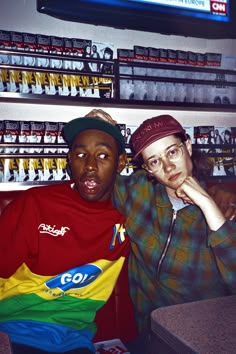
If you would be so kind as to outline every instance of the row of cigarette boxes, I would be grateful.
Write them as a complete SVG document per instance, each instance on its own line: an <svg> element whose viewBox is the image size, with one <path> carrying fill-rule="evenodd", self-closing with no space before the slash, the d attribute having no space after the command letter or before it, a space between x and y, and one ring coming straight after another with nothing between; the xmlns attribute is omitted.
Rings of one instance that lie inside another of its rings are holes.
<svg viewBox="0 0 236 354"><path fill-rule="evenodd" d="M9 54L5 52L0 53L0 64L9 64L36 67L71 70L89 72L104 72L103 60L113 60L113 55L114 45L110 43L97 42L89 39L73 38L69 38L39 34L17 32L13 31L6 31L0 30L0 49L12 50L14 53ZM32 52L40 54L31 56ZM67 56L67 58L61 59L62 55ZM101 59L101 63L97 61Z"/></svg>
<svg viewBox="0 0 236 354"><path fill-rule="evenodd" d="M0 143L5 143L6 147L1 147L1 153L23 153L21 154L30 153L60 153L64 154L68 152L68 147L65 142L62 132L65 124L64 122L36 121L24 121L6 120L2 120L0 123ZM22 148L8 147L7 148L7 144L22 144ZM37 146L31 148L27 147L27 143L35 144ZM44 148L42 144L47 144L52 145L52 147ZM61 144L61 148L57 148L56 144ZM40 147L37 147L38 143Z"/></svg>

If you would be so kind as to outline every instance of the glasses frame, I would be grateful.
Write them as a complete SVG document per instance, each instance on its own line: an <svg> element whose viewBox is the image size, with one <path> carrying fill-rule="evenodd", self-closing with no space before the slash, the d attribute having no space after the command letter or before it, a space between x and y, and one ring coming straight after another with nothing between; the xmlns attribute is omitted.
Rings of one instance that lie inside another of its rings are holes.
<svg viewBox="0 0 236 354"><path fill-rule="evenodd" d="M182 147L185 146L183 142L179 143L181 144L174 144L172 147L168 148L168 150L162 154L157 158L158 160L162 161L163 156L164 157L169 161L171 161L167 156L169 149L170 149L175 146L179 148L180 148L181 152L182 150L182 155L180 156L179 156L177 160L173 160L176 161L178 161L179 160L181 156L183 156L183 153ZM158 167L158 169L153 171L149 169L145 163L144 162L141 166L148 172L152 174L157 172L160 170ZM160 168L163 166L161 165L160 165Z"/></svg>

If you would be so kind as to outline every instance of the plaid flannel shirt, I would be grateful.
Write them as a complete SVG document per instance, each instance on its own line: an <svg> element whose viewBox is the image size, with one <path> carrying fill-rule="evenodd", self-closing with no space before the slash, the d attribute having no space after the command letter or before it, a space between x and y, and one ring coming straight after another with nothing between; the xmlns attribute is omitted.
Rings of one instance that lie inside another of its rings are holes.
<svg viewBox="0 0 236 354"><path fill-rule="evenodd" d="M130 289L135 308L136 317L140 330L146 325L150 318L150 312L159 307L194 301L232 294L236 292L236 222L226 221L216 232L210 231L201 210L197 206L189 205L178 211L175 223L171 232L171 241L163 261L160 266L160 272L158 277L157 271L161 255L167 239L173 214L173 209L164 187L159 184L154 184L149 181L144 171L140 171L130 176L118 176L116 182L114 193L114 204L126 218L126 228L131 241L131 252L129 262L129 271Z"/></svg>

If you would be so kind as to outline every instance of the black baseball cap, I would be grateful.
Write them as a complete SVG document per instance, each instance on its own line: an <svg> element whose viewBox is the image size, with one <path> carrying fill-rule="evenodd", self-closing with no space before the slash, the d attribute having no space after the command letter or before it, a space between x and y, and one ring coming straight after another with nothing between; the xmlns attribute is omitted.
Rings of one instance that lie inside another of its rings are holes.
<svg viewBox="0 0 236 354"><path fill-rule="evenodd" d="M120 131L119 127L117 125L113 125L105 121L98 117L82 117L80 118L76 118L65 124L63 128L63 135L65 140L68 144L70 146L72 145L75 138L79 133L85 130L91 129L95 129L103 131L110 135L118 142L119 146L119 152L121 153L125 151L125 141L123 136Z"/></svg>

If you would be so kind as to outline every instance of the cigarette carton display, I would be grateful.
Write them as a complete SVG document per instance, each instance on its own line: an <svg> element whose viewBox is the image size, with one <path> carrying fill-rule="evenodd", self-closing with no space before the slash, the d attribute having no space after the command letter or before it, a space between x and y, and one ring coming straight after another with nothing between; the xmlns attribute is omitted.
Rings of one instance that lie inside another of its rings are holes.
<svg viewBox="0 0 236 354"><path fill-rule="evenodd" d="M67 162L67 158L56 158L57 172L56 176L55 177L56 180L60 180L64 181L65 180L69 180L70 178L69 173L68 175Z"/></svg>
<svg viewBox="0 0 236 354"><path fill-rule="evenodd" d="M24 49L25 53L35 53L36 51L37 41L37 37L35 34L29 33L23 33L23 41ZM33 56L28 55L24 55L23 58L23 59L24 66L30 66L34 67L36 64L36 58Z"/></svg>
<svg viewBox="0 0 236 354"><path fill-rule="evenodd" d="M43 149L40 145L40 147L37 147L37 144L43 144L43 140L45 129L45 127L44 122L36 121L30 121L30 126L31 130L30 135L30 141L32 144L36 144L36 146L31 148L30 149L30 153L43 153Z"/></svg>
<svg viewBox="0 0 236 354"><path fill-rule="evenodd" d="M31 129L31 125L29 121L19 121L19 131L18 140L21 145L22 143L22 147L19 148L19 153L23 154L25 153L29 153L30 151L29 147L26 145L31 142L30 141Z"/></svg>
<svg viewBox="0 0 236 354"><path fill-rule="evenodd" d="M20 158L19 161L19 182L25 182L29 181L30 177L30 172L29 174L30 168L30 158ZM31 176L32 178L32 173Z"/></svg>
<svg viewBox="0 0 236 354"><path fill-rule="evenodd" d="M10 63L13 65L23 65L23 55L19 52L23 52L24 48L23 39L23 34L20 32L11 31L10 33L11 39L11 49L14 50L18 51L19 53L10 55Z"/></svg>
<svg viewBox="0 0 236 354"><path fill-rule="evenodd" d="M45 67L50 67L50 63L49 56L48 56L50 48L51 42L51 37L47 35L43 35L40 34L36 35L37 44L36 47L36 52L39 53L45 54L45 56L40 56L36 57L36 66L47 68Z"/></svg>
<svg viewBox="0 0 236 354"><path fill-rule="evenodd" d="M32 93L36 93L36 77L35 72L31 71L21 71L22 79L22 84L20 87L20 92L23 93L27 94Z"/></svg>
<svg viewBox="0 0 236 354"><path fill-rule="evenodd" d="M19 182L19 160L13 157L11 158L5 158L4 161L4 174L3 181L6 182Z"/></svg>
<svg viewBox="0 0 236 354"><path fill-rule="evenodd" d="M44 153L48 154L55 153L57 152L57 148L54 147L57 142L58 126L58 122L50 122L46 121L45 123L44 121L45 128L43 140L45 144L52 144L52 146L50 147L44 148Z"/></svg>
<svg viewBox="0 0 236 354"><path fill-rule="evenodd" d="M69 56L67 57L73 56L73 52L72 39L70 38L65 37L64 40L64 46L63 55ZM70 70L72 70L72 60L71 60L68 58L63 60L63 69Z"/></svg>
<svg viewBox="0 0 236 354"><path fill-rule="evenodd" d="M11 39L10 32L8 31L0 30L0 49L11 49ZM0 64L10 64L10 55L9 55L6 53L0 53Z"/></svg>
<svg viewBox="0 0 236 354"><path fill-rule="evenodd" d="M64 39L60 37L55 36L51 36L50 41L50 46L49 53L51 54L62 55L64 51ZM60 58L50 58L50 68L52 68L61 69L63 66L63 60Z"/></svg>
<svg viewBox="0 0 236 354"><path fill-rule="evenodd" d="M91 48L92 42L91 40L75 38L72 38L72 51L74 58L73 62L72 63L72 70L82 71L89 72L91 71L90 63L87 59L90 57L91 53ZM85 60L75 59L78 58L84 58Z"/></svg>
<svg viewBox="0 0 236 354"><path fill-rule="evenodd" d="M167 49L167 62L170 64L176 64L177 62L177 51L172 49Z"/></svg>
<svg viewBox="0 0 236 354"><path fill-rule="evenodd" d="M68 146L65 140L64 141L63 133L63 129L66 123L64 122L58 122L58 126L57 143L60 144L65 144L65 146L64 147L58 148L58 153L60 153L67 154L67 153L69 150Z"/></svg>
<svg viewBox="0 0 236 354"><path fill-rule="evenodd" d="M7 91L10 92L22 92L22 72L18 70L8 70L9 77L9 81L7 83Z"/></svg>
<svg viewBox="0 0 236 354"><path fill-rule="evenodd" d="M43 158L43 165L44 175L43 180L46 181L50 181L57 180L58 169L57 164L57 158Z"/></svg>
<svg viewBox="0 0 236 354"><path fill-rule="evenodd" d="M44 159L40 157L38 158L30 158L29 163L29 180L32 181L43 181L44 179Z"/></svg>
<svg viewBox="0 0 236 354"><path fill-rule="evenodd" d="M113 65L111 66L107 65L110 63L99 62L100 59L105 60L112 60L113 58L114 48L114 44L105 42L92 41L91 53L90 57L93 59L96 59L96 62L90 62L90 67L93 72L112 73L113 73Z"/></svg>
<svg viewBox="0 0 236 354"><path fill-rule="evenodd" d="M9 120L4 120L3 143L10 143L12 144L18 142L19 128L19 121ZM4 150L5 153L16 153L19 151L18 148L12 147L6 147Z"/></svg>

